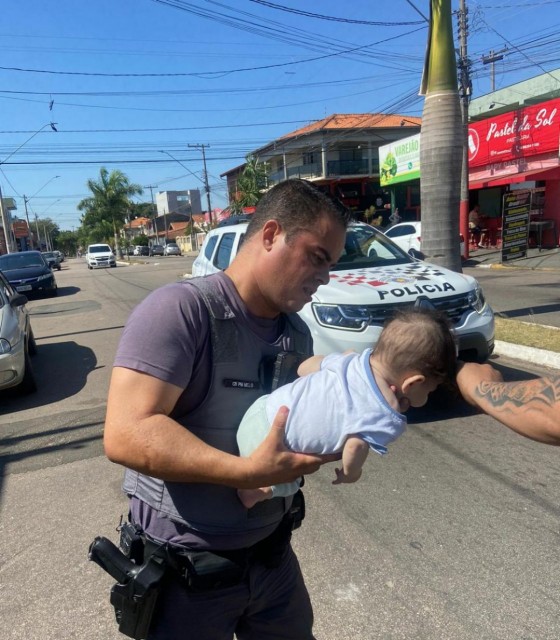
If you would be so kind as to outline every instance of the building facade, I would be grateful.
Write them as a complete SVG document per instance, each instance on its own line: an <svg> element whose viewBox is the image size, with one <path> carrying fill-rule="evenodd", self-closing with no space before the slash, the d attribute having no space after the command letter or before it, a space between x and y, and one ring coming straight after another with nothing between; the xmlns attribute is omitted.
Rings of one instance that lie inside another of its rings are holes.
<svg viewBox="0 0 560 640"><path fill-rule="evenodd" d="M202 213L200 192L197 188L192 190L174 191L165 191L156 193L156 201L158 217L167 214L175 213L189 216L194 214L198 214Z"/></svg>
<svg viewBox="0 0 560 640"><path fill-rule="evenodd" d="M389 213L390 197L379 185L379 146L401 139L420 129L421 119L417 117L391 114L335 114L285 135L252 152L255 157L268 165L268 188L288 178L302 178L313 182L321 188L340 200L351 209L361 213L373 206ZM226 178L230 199L236 192L237 179L245 166L241 165L221 174Z"/></svg>

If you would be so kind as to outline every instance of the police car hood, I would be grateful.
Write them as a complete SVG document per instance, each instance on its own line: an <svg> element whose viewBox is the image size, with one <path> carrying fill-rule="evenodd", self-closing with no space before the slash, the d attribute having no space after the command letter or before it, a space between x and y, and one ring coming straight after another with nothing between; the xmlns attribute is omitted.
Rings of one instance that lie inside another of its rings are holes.
<svg viewBox="0 0 560 640"><path fill-rule="evenodd" d="M421 261L385 267L384 266L331 271L329 284L319 287L313 298L315 302L330 304L363 304L412 302L420 296L431 298L438 298L466 293L475 289L476 281L470 276L457 273L442 267Z"/></svg>

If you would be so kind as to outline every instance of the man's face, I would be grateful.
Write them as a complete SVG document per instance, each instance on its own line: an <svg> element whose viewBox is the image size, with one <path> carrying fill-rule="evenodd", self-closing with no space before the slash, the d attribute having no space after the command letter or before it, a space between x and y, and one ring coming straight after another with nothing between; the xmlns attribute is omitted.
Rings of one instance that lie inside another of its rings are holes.
<svg viewBox="0 0 560 640"><path fill-rule="evenodd" d="M313 295L319 286L329 282L329 270L338 260L344 247L346 231L341 224L325 216L310 230L300 231L286 242L285 233L281 230L275 234L269 248L262 273L258 276L260 288L272 315L282 312L297 312L307 303L311 301Z"/></svg>

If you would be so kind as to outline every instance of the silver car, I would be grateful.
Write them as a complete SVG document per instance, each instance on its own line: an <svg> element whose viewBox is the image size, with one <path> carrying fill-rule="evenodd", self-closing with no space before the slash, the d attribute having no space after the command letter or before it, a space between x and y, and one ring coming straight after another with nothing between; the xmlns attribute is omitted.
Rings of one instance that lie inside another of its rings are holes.
<svg viewBox="0 0 560 640"><path fill-rule="evenodd" d="M23 393L32 393L37 389L29 356L36 354L36 346L26 305L27 298L13 289L1 272L0 274L0 390L15 388Z"/></svg>
<svg viewBox="0 0 560 640"><path fill-rule="evenodd" d="M175 243L171 242L165 245L164 251L164 255L169 256L180 256L182 255L180 247Z"/></svg>

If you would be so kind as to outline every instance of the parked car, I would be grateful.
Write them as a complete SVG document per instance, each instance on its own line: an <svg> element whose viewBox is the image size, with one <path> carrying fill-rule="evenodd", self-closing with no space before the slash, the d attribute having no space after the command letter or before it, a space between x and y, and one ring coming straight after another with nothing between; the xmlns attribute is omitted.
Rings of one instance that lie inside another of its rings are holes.
<svg viewBox="0 0 560 640"><path fill-rule="evenodd" d="M208 232L198 255L195 259L192 266L192 276L202 276L222 270L226 269L236 254L245 234L248 224L243 221L236 224L232 223L218 227Z"/></svg>
<svg viewBox="0 0 560 640"><path fill-rule="evenodd" d="M55 254L54 252L42 252L42 254L50 268L53 269L61 270L61 266L58 258Z"/></svg>
<svg viewBox="0 0 560 640"><path fill-rule="evenodd" d="M181 256L182 254L180 247L174 242L170 242L168 243L167 243L164 249L164 255L169 256Z"/></svg>
<svg viewBox="0 0 560 640"><path fill-rule="evenodd" d="M36 345L26 304L27 300L26 296L15 291L6 278L0 272L0 390L15 388L24 393L32 393L37 389L32 367L30 357L36 353Z"/></svg>
<svg viewBox="0 0 560 640"><path fill-rule="evenodd" d="M386 236L391 238L393 242L407 252L411 249L421 253L421 221L411 221L409 222L402 222L387 228L384 232ZM465 256L465 244L462 234L460 237L460 252L461 256Z"/></svg>
<svg viewBox="0 0 560 640"><path fill-rule="evenodd" d="M26 251L25 252L13 253L7 254L0 256L0 270L15 290L20 293L24 293L27 297L44 295L53 296L57 296L57 284L53 272L40 251Z"/></svg>
<svg viewBox="0 0 560 640"><path fill-rule="evenodd" d="M59 262L60 263L64 262L65 258L65 257L64 253L58 250L54 250L53 252L57 258Z"/></svg>
<svg viewBox="0 0 560 640"><path fill-rule="evenodd" d="M150 250L148 246L144 246L137 245L134 249L133 255L136 256L149 256L150 254Z"/></svg>
<svg viewBox="0 0 560 640"><path fill-rule="evenodd" d="M155 256L163 256L164 254L164 248L162 245L156 244L157 245L152 245L150 249L150 255Z"/></svg>
<svg viewBox="0 0 560 640"><path fill-rule="evenodd" d="M86 253L86 260L88 269L91 269L105 267L116 267L116 258L109 244L99 243L97 244L92 244L88 245Z"/></svg>
<svg viewBox="0 0 560 640"><path fill-rule="evenodd" d="M384 323L397 309L421 303L443 311L450 317L457 338L460 357L465 360L484 362L494 350L494 318L492 310L485 300L481 287L473 277L415 259L379 231L367 224L356 223L348 227L344 252L331 271L330 282L318 288L310 301L299 313L312 331L315 354L326 354L336 351L352 350L359 351L376 344ZM199 255L193 263L192 276L198 276L213 273L228 267L240 246L247 227L246 222L238 225L219 227L209 232L205 239Z"/></svg>

